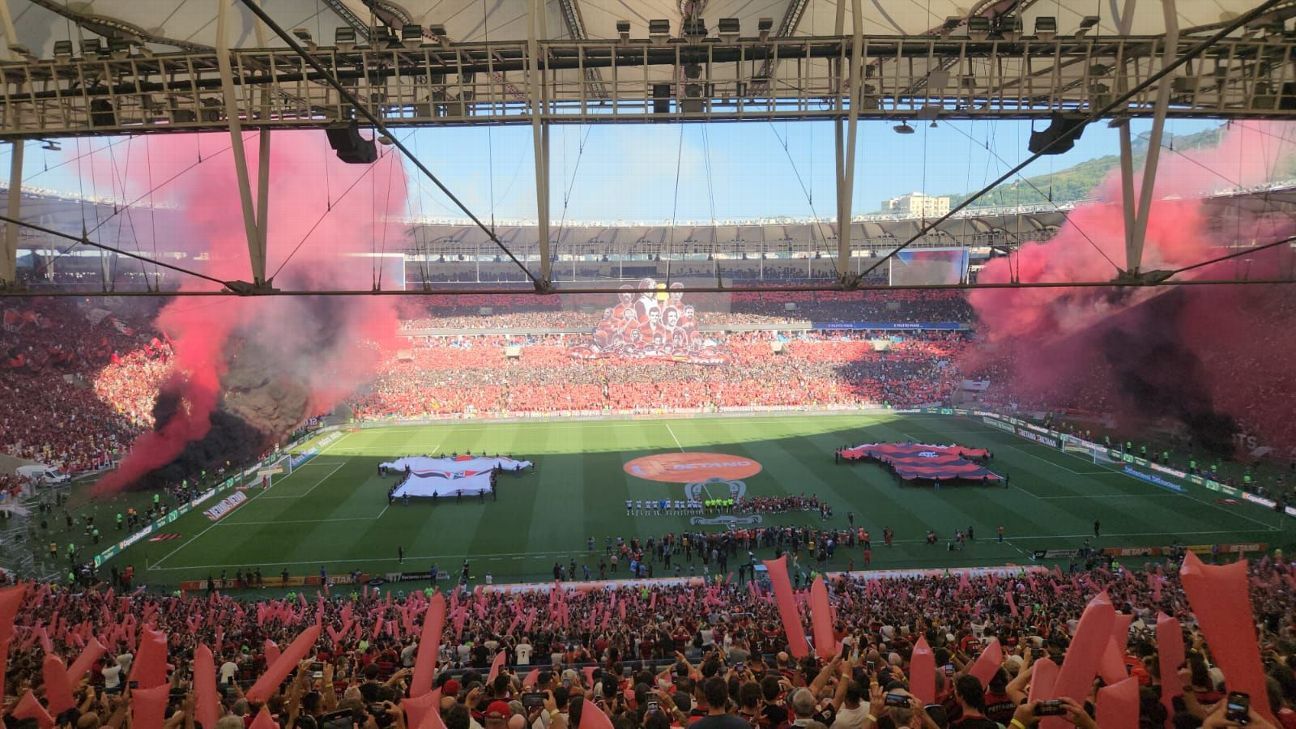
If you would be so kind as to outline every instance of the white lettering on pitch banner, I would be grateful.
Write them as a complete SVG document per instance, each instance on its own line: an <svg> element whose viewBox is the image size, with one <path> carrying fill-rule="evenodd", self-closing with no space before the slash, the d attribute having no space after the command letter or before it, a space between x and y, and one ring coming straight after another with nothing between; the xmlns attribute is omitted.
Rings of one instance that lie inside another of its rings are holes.
<svg viewBox="0 0 1296 729"><path fill-rule="evenodd" d="M249 499L243 491L236 491L230 495L203 512L211 521L217 521L224 517L247 501Z"/></svg>

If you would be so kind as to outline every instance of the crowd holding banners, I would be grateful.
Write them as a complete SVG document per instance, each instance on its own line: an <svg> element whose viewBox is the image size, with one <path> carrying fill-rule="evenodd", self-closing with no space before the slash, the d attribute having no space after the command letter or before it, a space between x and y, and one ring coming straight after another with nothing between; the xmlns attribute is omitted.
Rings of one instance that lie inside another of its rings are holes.
<svg viewBox="0 0 1296 729"><path fill-rule="evenodd" d="M95 588L75 592L43 584L0 590L0 655L7 654L3 704L6 722L30 716L46 727L120 727L132 712L131 729L156 729L203 719L218 726L323 726L329 708L345 709L348 720L368 724L379 713L422 711L461 729L475 722L546 726L525 688L552 693L551 729L587 702L627 729L664 729L718 719L731 726L869 728L873 726L1030 727L1060 701L1065 724L1105 729L1239 726L1238 712L1252 728L1293 727L1296 677L1291 668L1296 569L1280 557L1209 567L1188 556L1181 570L1162 565L1065 575L1057 571L928 572L904 577L832 576L798 592L778 569L767 583L642 584L607 589L453 590L448 597L357 591L244 602L219 594L189 598ZM430 706L410 701L438 692ZM1242 708L1227 692L1246 693Z"/></svg>

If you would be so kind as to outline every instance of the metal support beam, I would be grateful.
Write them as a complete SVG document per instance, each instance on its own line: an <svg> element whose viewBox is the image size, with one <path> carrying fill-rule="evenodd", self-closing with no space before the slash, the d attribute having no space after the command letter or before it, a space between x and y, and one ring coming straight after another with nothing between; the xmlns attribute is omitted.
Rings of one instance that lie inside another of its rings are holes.
<svg viewBox="0 0 1296 729"><path fill-rule="evenodd" d="M266 283L266 251L253 202L235 87L232 80L228 34L228 17L231 0L217 0L218 9L217 26L217 59L221 76L226 116L232 141L232 151L249 252L253 287L263 287ZM266 158L259 172L259 182L265 179L268 172L268 160L269 138L263 135L261 147ZM267 192L262 189L259 193L263 195Z"/></svg>
<svg viewBox="0 0 1296 729"><path fill-rule="evenodd" d="M1166 116L1174 77L1172 73L1167 73L1159 82L1143 171L1142 182L1133 232L1126 235L1126 274L1136 276L1140 273L1145 238L1153 195ZM1166 26L1165 44L1162 60L1162 70L1171 69L1175 62L1175 50L1178 44L1179 31L1175 0L1162 0L1163 13ZM1128 128L1124 134L1128 137ZM1127 224L1129 219L1127 212L1126 218Z"/></svg>
<svg viewBox="0 0 1296 729"><path fill-rule="evenodd" d="M528 41L530 46L529 93L531 108L531 123L533 135L534 164L537 207L537 228L540 263L540 282L547 287L551 281L549 173L549 126L542 119L544 104L540 48L538 42L544 7L543 0L530 0L528 4L529 10Z"/></svg>
<svg viewBox="0 0 1296 729"><path fill-rule="evenodd" d="M7 198L7 216L12 219L19 219L21 214L22 177L23 163L24 141L20 139L12 142L11 168ZM0 289L13 287L17 282L16 268L19 226L9 222L5 227L3 245L0 249Z"/></svg>
<svg viewBox="0 0 1296 729"><path fill-rule="evenodd" d="M0 26L3 30L3 34L5 39L9 57L13 60L23 60L19 55L12 50L13 46L18 44L18 40L16 30L12 19L12 15L8 6L8 0L0 0Z"/></svg>
<svg viewBox="0 0 1296 729"><path fill-rule="evenodd" d="M863 19L860 0L852 0L853 32L849 79L849 107L844 136L841 119L837 120L835 134L836 152L838 156L837 200L838 242L836 266L839 279L845 284L851 276L850 266L851 246L851 221L858 121L861 89L863 81ZM843 24L844 0L839 0L837 15L838 22Z"/></svg>

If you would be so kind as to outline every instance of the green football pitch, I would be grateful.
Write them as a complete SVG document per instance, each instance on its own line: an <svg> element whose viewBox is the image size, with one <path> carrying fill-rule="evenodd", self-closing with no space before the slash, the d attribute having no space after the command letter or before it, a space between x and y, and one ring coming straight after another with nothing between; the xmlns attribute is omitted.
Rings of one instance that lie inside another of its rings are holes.
<svg viewBox="0 0 1296 729"><path fill-rule="evenodd" d="M1106 465L1015 437L968 418L920 415L854 414L448 424L382 427L347 432L289 475L279 476L270 489L251 488L248 502L216 523L195 510L162 530L179 535L162 542L139 542L113 561L118 565L133 564L145 584L166 585L259 566L265 575L316 575L323 566L331 574L439 571L457 574L464 559L470 560L473 583L550 580L554 563L588 565L595 576L607 538L658 537L669 532L722 530L724 525L691 526L689 515L626 515L625 500L682 499L685 485L644 480L626 473L625 463L643 455L700 451L746 457L761 463L761 472L743 479L748 496L815 495L831 504L834 517L826 523L811 510L764 516L764 524L846 528L848 511L873 534L873 569L1028 564L1032 549L1075 548L1092 535L1094 519L1103 526L1096 547L1244 542L1287 543L1283 516L1249 503L1222 505L1217 494L1194 485L1181 495L1132 478ZM387 493L395 478L378 476L377 463L404 455L467 453L504 453L536 462L535 471L499 476L498 498L388 504ZM939 489L899 484L885 467L873 463L835 464L833 452L843 445L879 441L954 442L993 451L992 470L1010 475L1010 486L958 485ZM838 548L829 568L863 567L861 549ZM948 551L946 541L956 529L975 528L976 540L961 550ZM893 527L897 543L888 549L880 543L883 526ZM938 547L923 543L929 527L941 535ZM682 572L703 574L697 559ZM994 539L999 524L1007 530L1003 544ZM770 558L773 550L760 549L756 556ZM667 576L659 563L653 576Z"/></svg>

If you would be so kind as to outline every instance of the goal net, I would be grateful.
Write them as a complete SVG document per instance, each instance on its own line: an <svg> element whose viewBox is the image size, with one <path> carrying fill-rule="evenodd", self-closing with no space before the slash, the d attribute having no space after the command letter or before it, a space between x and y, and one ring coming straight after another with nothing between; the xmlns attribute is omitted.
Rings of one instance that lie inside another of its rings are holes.
<svg viewBox="0 0 1296 729"><path fill-rule="evenodd" d="M266 489L271 488L276 480L291 474L293 469L293 456L289 454L284 454L264 468L257 471L254 486L261 486Z"/></svg>
<svg viewBox="0 0 1296 729"><path fill-rule="evenodd" d="M1094 446L1089 446L1077 443L1064 443L1062 447L1062 451L1090 460L1096 464L1115 465L1119 464L1119 461L1110 457L1105 448Z"/></svg>

